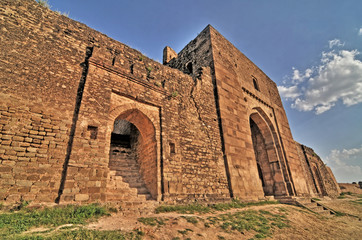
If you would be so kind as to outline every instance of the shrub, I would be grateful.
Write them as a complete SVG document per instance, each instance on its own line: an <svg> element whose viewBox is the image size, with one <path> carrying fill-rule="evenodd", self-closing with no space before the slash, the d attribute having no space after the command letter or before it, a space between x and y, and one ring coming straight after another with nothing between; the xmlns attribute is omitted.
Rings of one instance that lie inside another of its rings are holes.
<svg viewBox="0 0 362 240"><path fill-rule="evenodd" d="M48 2L48 0L37 0L37 3L41 6L46 8L50 8L51 7Z"/></svg>

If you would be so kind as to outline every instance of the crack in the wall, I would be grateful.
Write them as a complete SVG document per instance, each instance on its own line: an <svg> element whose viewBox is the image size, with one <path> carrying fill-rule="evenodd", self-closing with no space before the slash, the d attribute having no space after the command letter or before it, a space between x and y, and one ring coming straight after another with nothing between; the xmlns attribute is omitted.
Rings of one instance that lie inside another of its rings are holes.
<svg viewBox="0 0 362 240"><path fill-rule="evenodd" d="M208 129L208 125L207 125L205 120L201 117L201 110L197 103L197 102L194 95L195 90L197 86L198 80L198 79L193 78L194 82L191 89L190 94L191 99L196 109L197 115L198 115L198 119L202 122L202 124L206 130L206 134L209 140L211 145L210 147L212 150L213 146L213 141L212 137L211 137Z"/></svg>
<svg viewBox="0 0 362 240"><path fill-rule="evenodd" d="M72 120L72 121L67 148L65 160L63 165L63 169L57 198L55 200L56 203L59 203L63 192L67 176L68 167L73 145L76 127L76 125L78 120L80 108L82 100L84 89L89 68L89 60L92 55L93 51L93 46L86 48L86 55L84 61L81 65L83 68L81 78L78 86L75 107Z"/></svg>

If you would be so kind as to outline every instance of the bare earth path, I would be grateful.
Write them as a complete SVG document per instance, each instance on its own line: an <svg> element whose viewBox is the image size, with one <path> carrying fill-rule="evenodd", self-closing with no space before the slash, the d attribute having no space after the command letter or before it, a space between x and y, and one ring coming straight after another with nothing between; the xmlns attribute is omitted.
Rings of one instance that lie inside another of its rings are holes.
<svg viewBox="0 0 362 240"><path fill-rule="evenodd" d="M281 204L249 207L241 209L233 209L228 211L203 214L188 214L168 213L154 214L145 216L124 216L117 214L100 219L98 222L87 225L88 229L107 230L115 230L130 231L138 229L145 233L142 239L163 239L167 240L188 239L206 239L210 240L231 239L256 239L256 232L252 230L244 231L230 230L226 231L217 224L213 225L207 224L209 217L216 217L228 213L232 214L244 211L253 210L258 212L263 211L273 214L279 214L284 215L289 226L281 229L275 226L269 231L273 234L265 239L319 239L362 239L362 205L360 199L356 197L349 197L345 199L339 199L331 201L321 201L321 203L336 211L353 215L357 217L345 216L335 216L327 217L321 216L300 207ZM157 219L160 222L154 222L155 226L147 225L137 220L141 217L144 217L153 220Z"/></svg>

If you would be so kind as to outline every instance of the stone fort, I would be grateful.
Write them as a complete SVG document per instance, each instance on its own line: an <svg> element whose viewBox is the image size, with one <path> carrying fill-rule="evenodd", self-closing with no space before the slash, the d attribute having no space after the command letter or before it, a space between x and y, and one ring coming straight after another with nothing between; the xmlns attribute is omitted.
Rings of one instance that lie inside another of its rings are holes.
<svg viewBox="0 0 362 240"><path fill-rule="evenodd" d="M150 59L140 52L110 38L84 25L41 6L32 0L1 0L0 9L0 177L0 201L10 203L21 201L68 203L111 202L146 205L151 202L224 201L233 198L249 201L323 196L336 197L340 191L332 172L311 149L294 141L276 84L252 62L210 25L178 53L168 47L164 48L163 65Z"/></svg>

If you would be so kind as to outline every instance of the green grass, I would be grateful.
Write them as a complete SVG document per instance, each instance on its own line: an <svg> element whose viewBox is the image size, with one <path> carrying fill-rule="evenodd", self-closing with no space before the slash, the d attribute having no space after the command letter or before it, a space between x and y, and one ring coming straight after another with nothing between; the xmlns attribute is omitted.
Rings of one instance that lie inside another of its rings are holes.
<svg viewBox="0 0 362 240"><path fill-rule="evenodd" d="M350 201L353 203L362 205L362 199L358 199L354 201Z"/></svg>
<svg viewBox="0 0 362 240"><path fill-rule="evenodd" d="M344 216L348 215L347 214L339 211L333 211L335 212L335 216L339 217Z"/></svg>
<svg viewBox="0 0 362 240"><path fill-rule="evenodd" d="M250 206L258 206L274 204L278 204L280 202L274 201L268 201L250 202L242 202L238 200L234 200L228 203L221 203L210 205L210 209L211 208L217 211L223 211L238 208L244 208Z"/></svg>
<svg viewBox="0 0 362 240"><path fill-rule="evenodd" d="M198 222L198 221L197 217L189 216L180 216L183 218L188 222L194 224L195 226Z"/></svg>
<svg viewBox="0 0 362 240"><path fill-rule="evenodd" d="M270 212L262 210L258 211L252 210L245 211L240 212L223 214L216 216L208 217L205 223L205 226L208 227L212 225L222 228L225 232L230 232L235 230L244 233L244 231L250 231L252 230L256 232L254 238L263 238L270 237L274 228L282 228L289 227L287 217L283 214L274 214Z"/></svg>
<svg viewBox="0 0 362 240"><path fill-rule="evenodd" d="M90 239L95 240L101 240L105 239L110 240L141 240L144 234L142 231L136 230L132 232L125 233L118 231L102 231L82 229L76 229L78 230L66 231L62 231L53 233L50 235L41 235L37 234L20 236L14 236L7 239L14 240L74 240L72 239L81 240L86 240Z"/></svg>
<svg viewBox="0 0 362 240"><path fill-rule="evenodd" d="M198 213L209 213L211 209L209 207L199 204L188 204L186 205L162 205L156 208L155 211L156 213L171 212L175 212L183 214L192 214L197 212Z"/></svg>
<svg viewBox="0 0 362 240"><path fill-rule="evenodd" d="M19 234L28 230L33 227L38 227L42 226L49 227L54 227L59 226L65 224L84 224L91 220L97 219L99 217L107 214L107 210L105 208L95 204L80 206L69 205L63 207L47 208L40 210L35 210L23 209L17 212L0 214L0 238L16 234Z"/></svg>
<svg viewBox="0 0 362 240"><path fill-rule="evenodd" d="M321 201L321 199L317 198L312 198L313 201Z"/></svg>
<svg viewBox="0 0 362 240"><path fill-rule="evenodd" d="M190 214L197 213L202 214L217 211L224 211L237 208L244 208L250 206L257 206L273 204L277 204L280 202L274 201L270 201L250 202L246 203L237 200L233 200L233 201L226 203L220 203L216 204L204 205L196 203L195 204L179 205L163 205L156 208L155 211L156 213L169 212L175 212L183 214Z"/></svg>
<svg viewBox="0 0 362 240"><path fill-rule="evenodd" d="M152 217L140 217L142 218L138 218L137 220L145 225L154 226L161 226L165 224L165 221L169 220L168 219Z"/></svg>
<svg viewBox="0 0 362 240"><path fill-rule="evenodd" d="M189 231L190 232L194 232L193 231L192 229L187 229L183 230L178 230L179 233L183 235L187 235Z"/></svg>
<svg viewBox="0 0 362 240"><path fill-rule="evenodd" d="M346 198L346 195L350 195L350 196L354 194L351 192L343 192L339 195L341 196L336 197L339 199L343 199Z"/></svg>

